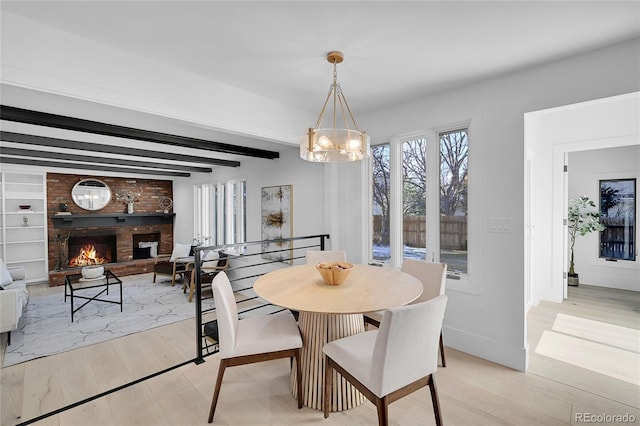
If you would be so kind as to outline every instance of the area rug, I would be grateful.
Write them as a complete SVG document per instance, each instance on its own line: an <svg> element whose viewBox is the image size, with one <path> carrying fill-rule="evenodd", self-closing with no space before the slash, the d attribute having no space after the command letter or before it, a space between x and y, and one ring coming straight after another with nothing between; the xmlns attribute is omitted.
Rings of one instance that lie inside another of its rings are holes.
<svg viewBox="0 0 640 426"><path fill-rule="evenodd" d="M156 284L152 283L153 274L142 274L122 277L123 307L122 313L119 305L92 301L74 314L74 323L71 322L69 297L64 302L64 286L57 287L45 295L31 296L25 311L19 323L19 328L11 333L11 345L7 346L2 366L4 367L90 345L194 317L196 304L188 302L188 293L184 294L180 282L172 287L170 282L159 278ZM100 296L115 300L120 296L115 286L110 286L109 296ZM75 303L77 308L84 301L77 299ZM95 289L86 290L88 296Z"/></svg>

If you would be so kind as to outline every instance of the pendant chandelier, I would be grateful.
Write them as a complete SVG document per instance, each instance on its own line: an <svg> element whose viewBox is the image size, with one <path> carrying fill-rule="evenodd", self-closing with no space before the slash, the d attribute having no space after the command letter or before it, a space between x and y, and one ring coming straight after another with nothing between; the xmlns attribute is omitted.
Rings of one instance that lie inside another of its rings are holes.
<svg viewBox="0 0 640 426"><path fill-rule="evenodd" d="M337 81L337 64L342 62L344 58L343 52L333 51L327 54L327 60L333 64L333 82L314 128L309 128L307 132L302 136L300 146L300 157L305 160L313 162L335 162L358 161L369 156L370 150L370 139L366 132L359 130L340 85ZM321 127L330 99L333 104L333 127ZM339 118L344 124L343 129L336 126Z"/></svg>

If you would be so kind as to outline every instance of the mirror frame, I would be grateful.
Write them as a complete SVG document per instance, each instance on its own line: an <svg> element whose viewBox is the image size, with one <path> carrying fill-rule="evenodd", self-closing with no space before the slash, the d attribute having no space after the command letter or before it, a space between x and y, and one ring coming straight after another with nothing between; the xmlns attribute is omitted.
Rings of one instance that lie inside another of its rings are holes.
<svg viewBox="0 0 640 426"><path fill-rule="evenodd" d="M88 211L97 211L104 208L112 201L113 193L110 187L102 180L91 178L85 178L77 182L73 187L71 191L71 198L76 205L81 208ZM99 188L107 191L105 195L101 196L98 193L98 203L95 205L93 200L85 200L85 193L80 191L80 188L84 187L88 187L88 185L82 185L86 182L96 182L102 185L102 187L98 185L93 186L95 189Z"/></svg>

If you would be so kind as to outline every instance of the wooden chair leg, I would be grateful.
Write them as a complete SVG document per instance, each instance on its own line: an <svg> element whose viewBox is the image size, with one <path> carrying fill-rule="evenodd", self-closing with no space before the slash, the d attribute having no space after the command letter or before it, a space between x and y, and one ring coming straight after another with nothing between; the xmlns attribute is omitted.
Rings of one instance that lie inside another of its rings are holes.
<svg viewBox="0 0 640 426"><path fill-rule="evenodd" d="M296 361L296 375L298 399L298 407L300 410L303 406L303 392L302 381L301 358L301 349L297 349L295 357Z"/></svg>
<svg viewBox="0 0 640 426"><path fill-rule="evenodd" d="M388 402L386 397L376 399L376 404L378 416L378 422L379 426L388 426Z"/></svg>
<svg viewBox="0 0 640 426"><path fill-rule="evenodd" d="M180 274L181 273L177 271L177 265L175 261L174 260L173 267L172 280L172 284L170 285L174 286L176 281L176 276Z"/></svg>
<svg viewBox="0 0 640 426"><path fill-rule="evenodd" d="M218 374L215 388L212 400L208 419L208 423L212 423L219 395L224 373L227 366L227 360L221 359L220 362Z"/></svg>
<svg viewBox="0 0 640 426"><path fill-rule="evenodd" d="M325 357L324 380L323 405L325 419L329 417L330 408L331 400L331 392L333 375L332 372L333 370L328 361L328 357Z"/></svg>
<svg viewBox="0 0 640 426"><path fill-rule="evenodd" d="M442 365L442 367L446 367L445 351L444 350L443 340L442 331L441 331L439 340L440 354Z"/></svg>
<svg viewBox="0 0 640 426"><path fill-rule="evenodd" d="M430 379L430 383L429 385L431 396L436 424L438 426L442 426L442 419L440 407L435 375L431 373Z"/></svg>
<svg viewBox="0 0 640 426"><path fill-rule="evenodd" d="M193 296L195 292L195 274L192 274L192 278L191 278L189 287L190 287L188 302L192 302Z"/></svg>

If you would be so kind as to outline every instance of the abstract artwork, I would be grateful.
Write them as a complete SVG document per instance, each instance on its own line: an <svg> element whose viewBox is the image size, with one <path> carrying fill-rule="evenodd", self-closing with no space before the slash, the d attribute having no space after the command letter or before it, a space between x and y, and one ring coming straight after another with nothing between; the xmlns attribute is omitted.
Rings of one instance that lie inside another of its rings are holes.
<svg viewBox="0 0 640 426"><path fill-rule="evenodd" d="M292 261L292 246L291 241L279 241L293 236L293 216L292 185L280 185L282 186L263 187L261 193L261 220L262 240L275 240L273 241L262 243L262 257L266 259L291 263Z"/></svg>

